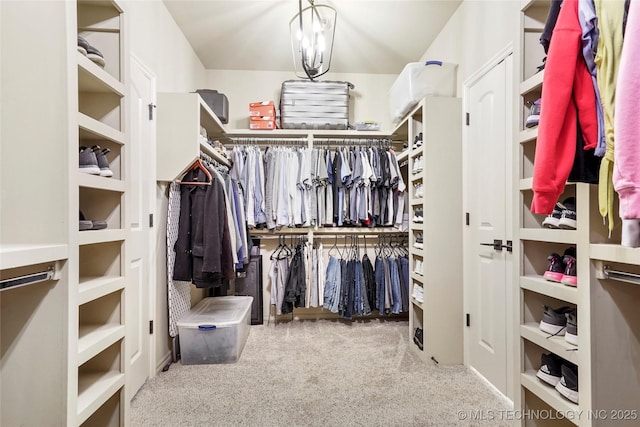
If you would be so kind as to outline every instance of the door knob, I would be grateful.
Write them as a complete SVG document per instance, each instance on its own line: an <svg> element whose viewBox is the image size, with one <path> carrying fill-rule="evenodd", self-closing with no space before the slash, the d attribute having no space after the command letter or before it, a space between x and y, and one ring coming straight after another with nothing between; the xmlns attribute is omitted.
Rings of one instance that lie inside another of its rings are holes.
<svg viewBox="0 0 640 427"><path fill-rule="evenodd" d="M480 243L480 245L485 246L489 246L493 247L494 250L498 251L502 251L502 248L504 248L509 252L511 253L513 249L512 246L512 242L511 240L507 240L505 245L502 244L502 240L500 239L494 239L493 243Z"/></svg>

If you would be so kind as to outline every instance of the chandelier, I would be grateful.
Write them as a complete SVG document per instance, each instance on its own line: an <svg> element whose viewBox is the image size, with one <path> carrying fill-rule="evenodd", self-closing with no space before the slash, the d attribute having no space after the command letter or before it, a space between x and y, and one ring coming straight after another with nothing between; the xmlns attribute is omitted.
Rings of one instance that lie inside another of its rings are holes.
<svg viewBox="0 0 640 427"><path fill-rule="evenodd" d="M334 8L326 5L316 5L314 0L307 0L310 5L303 9L302 5L303 1L299 0L299 11L290 22L290 33L295 72L297 77L312 80L328 72L330 66L337 13Z"/></svg>

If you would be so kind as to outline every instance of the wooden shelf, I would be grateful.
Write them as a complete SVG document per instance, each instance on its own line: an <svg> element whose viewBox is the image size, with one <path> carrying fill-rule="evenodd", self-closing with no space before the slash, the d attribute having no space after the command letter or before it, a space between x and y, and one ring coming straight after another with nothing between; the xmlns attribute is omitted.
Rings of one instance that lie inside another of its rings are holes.
<svg viewBox="0 0 640 427"><path fill-rule="evenodd" d="M554 387L541 382L536 376L536 371L531 370L521 374L521 385L530 391L552 408L566 414L572 412L576 415L567 418L576 425L579 420L579 406L565 399Z"/></svg>
<svg viewBox="0 0 640 427"><path fill-rule="evenodd" d="M425 173L424 169L416 173L411 173L409 176L409 180L412 182L421 181L424 179Z"/></svg>
<svg viewBox="0 0 640 427"><path fill-rule="evenodd" d="M632 248L611 244L590 244L590 258L610 262L614 262L626 264L640 265L640 248Z"/></svg>
<svg viewBox="0 0 640 427"><path fill-rule="evenodd" d="M520 94L525 95L529 93L537 90L541 90L544 74L544 70L535 74L520 84Z"/></svg>
<svg viewBox="0 0 640 427"><path fill-rule="evenodd" d="M65 244L3 244L0 244L0 270L4 270L57 261L68 259L69 247Z"/></svg>
<svg viewBox="0 0 640 427"><path fill-rule="evenodd" d="M575 245L578 237L576 230L546 229L535 229L521 228L519 232L521 240L539 241L543 242L558 243L570 245Z"/></svg>
<svg viewBox="0 0 640 427"><path fill-rule="evenodd" d="M125 278L121 276L98 276L96 277L80 277L79 282L79 289L78 293L79 297L79 306L100 298L104 296L125 288Z"/></svg>
<svg viewBox="0 0 640 427"><path fill-rule="evenodd" d="M420 275L412 271L410 273L411 279L416 280L423 284L424 287L424 282L425 280L424 275Z"/></svg>
<svg viewBox="0 0 640 427"><path fill-rule="evenodd" d="M117 229L113 230L105 229L107 230L92 230L80 231L79 234L78 241L79 245L85 245L125 240L126 234L125 230L121 229Z"/></svg>
<svg viewBox="0 0 640 427"><path fill-rule="evenodd" d="M577 287L572 287L559 283L547 281L543 277L536 275L520 276L520 287L537 293L550 296L554 298L574 304L578 304L578 292Z"/></svg>
<svg viewBox="0 0 640 427"><path fill-rule="evenodd" d="M412 304L416 306L417 307L422 310L423 308L423 303L419 301L412 297L410 299Z"/></svg>
<svg viewBox="0 0 640 427"><path fill-rule="evenodd" d="M78 351L78 366L83 364L107 348L111 345L124 338L125 333L125 329L124 325L118 324L103 324L101 325L83 325L79 328Z"/></svg>
<svg viewBox="0 0 640 427"><path fill-rule="evenodd" d="M125 90L124 85L119 81L81 53L77 51L78 71L78 88L79 92L108 93L115 93L124 97Z"/></svg>
<svg viewBox="0 0 640 427"><path fill-rule="evenodd" d="M519 184L519 190L522 191L531 191L532 189L533 179L532 177L530 178L526 178L520 179Z"/></svg>
<svg viewBox="0 0 640 427"><path fill-rule="evenodd" d="M125 144L125 137L124 133L98 121L82 113L78 112L78 123L80 130L80 139L94 140L97 139L107 139L116 143L121 144Z"/></svg>
<svg viewBox="0 0 640 427"><path fill-rule="evenodd" d="M396 153L396 157L398 164L402 163L403 161L408 159L409 157L410 149L406 149L404 150Z"/></svg>
<svg viewBox="0 0 640 427"><path fill-rule="evenodd" d="M125 381L125 377L123 373L116 371L108 371L89 374L80 374L78 380L78 397L77 401L78 415L78 423L81 424L99 408L104 403L120 389L124 386Z"/></svg>
<svg viewBox="0 0 640 427"><path fill-rule="evenodd" d="M126 186L125 182L120 180L84 173L79 171L77 179L79 187L90 188L101 190L112 191L121 193L125 192Z"/></svg>
<svg viewBox="0 0 640 427"><path fill-rule="evenodd" d="M520 144L523 144L534 140L537 139L538 133L538 127L536 126L537 127L530 128L520 131L518 140Z"/></svg>
<svg viewBox="0 0 640 427"><path fill-rule="evenodd" d="M566 360L578 365L578 347L570 344L564 339L564 336L552 336L540 330L539 325L536 323L531 322L520 326L520 334L522 338L526 339Z"/></svg>

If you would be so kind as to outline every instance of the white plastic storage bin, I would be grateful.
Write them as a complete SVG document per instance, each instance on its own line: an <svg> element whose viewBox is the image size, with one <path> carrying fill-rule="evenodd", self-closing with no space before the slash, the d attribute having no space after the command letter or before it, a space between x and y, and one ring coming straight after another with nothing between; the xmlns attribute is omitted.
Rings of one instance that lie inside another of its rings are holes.
<svg viewBox="0 0 640 427"><path fill-rule="evenodd" d="M178 322L181 360L184 365L204 364L235 363L240 357L248 336L251 320L251 308L253 297L249 296L206 297L195 306Z"/></svg>
<svg viewBox="0 0 640 427"><path fill-rule="evenodd" d="M400 121L416 104L421 99L428 96L452 97L456 95L457 68L457 64L445 63L438 61L426 61L407 64L394 83L389 92L390 108L390 116L393 123Z"/></svg>

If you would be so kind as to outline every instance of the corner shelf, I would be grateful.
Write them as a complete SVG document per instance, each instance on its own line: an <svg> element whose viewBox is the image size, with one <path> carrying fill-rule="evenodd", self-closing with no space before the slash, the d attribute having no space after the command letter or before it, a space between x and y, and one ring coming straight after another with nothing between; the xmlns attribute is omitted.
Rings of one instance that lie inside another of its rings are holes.
<svg viewBox="0 0 640 427"><path fill-rule="evenodd" d="M89 360L116 342L124 338L125 333L125 329L124 325L118 324L101 324L95 325L91 324L80 326L78 344L78 365L82 365Z"/></svg>
<svg viewBox="0 0 640 427"><path fill-rule="evenodd" d="M545 295L574 304L578 304L578 292L577 287L573 287L558 283L548 281L542 277L537 275L520 276L520 286L521 288Z"/></svg>
<svg viewBox="0 0 640 427"><path fill-rule="evenodd" d="M78 381L78 396L77 401L78 407L77 412L78 420L78 424L82 424L85 421L107 401L114 394L124 387L125 382L125 378L124 374L118 371L109 371L87 374L80 374Z"/></svg>

